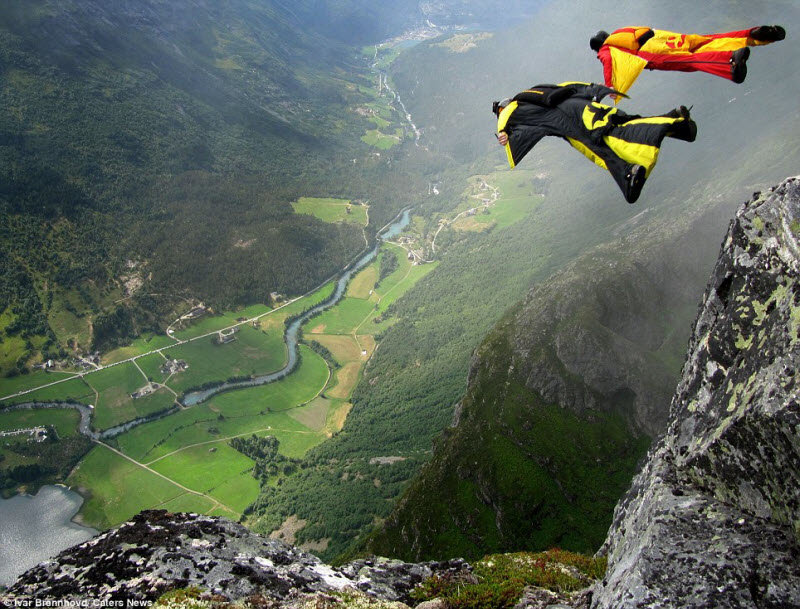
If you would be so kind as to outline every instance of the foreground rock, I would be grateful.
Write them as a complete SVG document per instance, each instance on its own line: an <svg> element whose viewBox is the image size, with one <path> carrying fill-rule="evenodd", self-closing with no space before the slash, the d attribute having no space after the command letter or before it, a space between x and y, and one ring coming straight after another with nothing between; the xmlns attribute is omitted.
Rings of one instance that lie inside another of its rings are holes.
<svg viewBox="0 0 800 609"><path fill-rule="evenodd" d="M595 591L593 609L637 607L681 608L800 607L800 397L796 378L800 363L800 181L796 177L743 205L732 222L697 319L681 381L672 402L669 428L618 508L604 548L610 558L606 579Z"/></svg>
<svg viewBox="0 0 800 609"><path fill-rule="evenodd" d="M88 599L153 600L170 590L196 586L221 599L242 599L252 595L276 601L299 597L311 593L333 593L350 588L357 590L371 598L393 601L407 601L410 590L424 579L436 573L460 572L470 567L458 559L440 563L409 564L385 559L362 559L335 569L323 563L320 559L277 540L268 539L251 532L239 524L224 519L193 514L171 514L162 510L144 511L119 527L70 549L26 572L0 599L12 606L17 599L82 600Z"/></svg>

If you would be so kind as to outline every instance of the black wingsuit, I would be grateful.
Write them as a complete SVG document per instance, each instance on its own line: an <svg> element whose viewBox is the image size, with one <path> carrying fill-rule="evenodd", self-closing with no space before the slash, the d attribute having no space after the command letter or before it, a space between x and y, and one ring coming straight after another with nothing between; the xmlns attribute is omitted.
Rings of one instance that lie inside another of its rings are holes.
<svg viewBox="0 0 800 609"><path fill-rule="evenodd" d="M609 171L619 186L628 202L635 203L643 185L656 163L662 140L667 136L693 142L696 135L696 125L689 117L689 112L684 107L661 116L645 117L627 114L616 108L599 103L602 98L616 92L602 84L564 83L560 85L538 85L520 93L498 114L497 132L507 132L509 139L506 149L509 163L512 168L545 136L557 136L565 139L574 147L597 164Z"/></svg>

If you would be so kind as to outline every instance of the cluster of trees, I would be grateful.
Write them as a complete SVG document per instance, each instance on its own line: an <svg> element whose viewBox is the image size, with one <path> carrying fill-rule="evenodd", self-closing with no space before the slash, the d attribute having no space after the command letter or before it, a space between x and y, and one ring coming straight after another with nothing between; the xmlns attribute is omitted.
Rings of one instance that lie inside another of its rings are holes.
<svg viewBox="0 0 800 609"><path fill-rule="evenodd" d="M287 517L295 515L310 522L296 534L298 543L329 539L327 549L318 553L327 561L344 555L352 545L353 540L369 528L373 521L374 515L385 512L419 466L419 461L408 460L386 465L370 464L365 460L352 460L344 463L306 463L292 475L284 478L277 486L265 486L250 511L255 517L255 529L266 533L278 528Z"/></svg>
<svg viewBox="0 0 800 609"><path fill-rule="evenodd" d="M395 251L388 249L384 249L381 255L378 279L375 284L376 289L384 279L397 269L399 263Z"/></svg>
<svg viewBox="0 0 800 609"><path fill-rule="evenodd" d="M48 427L48 439L41 442L29 442L25 439L8 442L3 447L3 452L12 452L32 460L34 462L3 467L6 458L0 459L0 489L8 490L16 488L23 484L36 487L65 480L72 469L84 455L88 453L92 446L91 440L81 434L59 439L52 427Z"/></svg>
<svg viewBox="0 0 800 609"><path fill-rule="evenodd" d="M254 434L249 437L236 437L229 441L230 446L252 459L256 462L253 471L254 475L262 484L266 484L269 479L278 475L289 476L294 473L300 461L283 455L278 452L279 440L273 436L258 437Z"/></svg>

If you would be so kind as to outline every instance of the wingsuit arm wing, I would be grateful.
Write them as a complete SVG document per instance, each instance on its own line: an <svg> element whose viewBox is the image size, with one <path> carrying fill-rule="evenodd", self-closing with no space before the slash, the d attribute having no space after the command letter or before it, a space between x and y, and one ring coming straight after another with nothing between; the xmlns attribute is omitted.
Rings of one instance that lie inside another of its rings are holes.
<svg viewBox="0 0 800 609"><path fill-rule="evenodd" d="M631 52L613 47L602 47L600 52L607 51L607 62L604 61L604 73L606 80L606 84L612 87L617 91L621 93L627 92L638 77L645 68L648 62L647 60ZM610 83L607 71L607 66L610 66ZM620 98L618 96L616 100L618 102Z"/></svg>
<svg viewBox="0 0 800 609"><path fill-rule="evenodd" d="M516 166L541 139L547 135L546 131L540 127L528 125L515 125L508 134L509 138L506 148L509 164L512 169Z"/></svg>
<svg viewBox="0 0 800 609"><path fill-rule="evenodd" d="M540 125L522 123L513 116L520 104L515 99L500 114L498 118L497 133L505 132L508 136L508 142L505 146L506 153L510 168L514 168L522 159L548 132ZM523 105L522 113L527 115L526 110L532 107Z"/></svg>
<svg viewBox="0 0 800 609"><path fill-rule="evenodd" d="M613 63L610 48L608 45L604 45L600 49L597 56L603 67L604 81L606 86L611 87L613 86Z"/></svg>

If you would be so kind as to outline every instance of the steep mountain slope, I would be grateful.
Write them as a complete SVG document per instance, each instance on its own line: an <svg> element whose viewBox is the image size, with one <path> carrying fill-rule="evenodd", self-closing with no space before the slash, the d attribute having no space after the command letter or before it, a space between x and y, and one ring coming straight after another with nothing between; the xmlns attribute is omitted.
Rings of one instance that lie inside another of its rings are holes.
<svg viewBox="0 0 800 609"><path fill-rule="evenodd" d="M706 271L697 264L717 249L709 218L725 211L724 205L688 214L676 222L652 222L615 243L595 248L537 286L495 327L472 357L467 393L456 410L456 419L436 445L433 458L368 545L372 552L409 558L461 555L471 558L490 552L558 547L592 553L602 542L618 497L625 489L649 443L665 427L668 404L680 366L686 328L696 309L692 304L705 282Z"/></svg>
<svg viewBox="0 0 800 609"><path fill-rule="evenodd" d="M591 605L596 608L659 607L800 607L800 588L798 523L800 518L800 394L795 376L800 360L800 180L792 177L769 191L758 194L739 209L726 237L696 320L680 382L671 405L669 427L618 508L603 551L609 555L609 570Z"/></svg>

